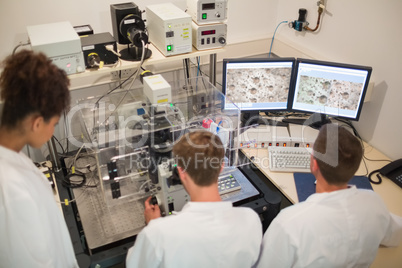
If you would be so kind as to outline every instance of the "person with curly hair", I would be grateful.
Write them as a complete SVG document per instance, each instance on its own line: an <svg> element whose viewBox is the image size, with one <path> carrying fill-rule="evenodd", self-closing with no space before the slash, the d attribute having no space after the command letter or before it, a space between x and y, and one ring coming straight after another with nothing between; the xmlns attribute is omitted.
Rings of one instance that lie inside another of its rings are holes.
<svg viewBox="0 0 402 268"><path fill-rule="evenodd" d="M46 177L22 151L23 147L28 145L34 148L39 148L51 138L62 112L68 109L70 104L69 80L65 72L56 67L44 54L24 50L6 58L2 65L2 72L0 76L0 96L3 103L3 110L0 125L0 267L78 267L69 233L63 216L55 201L51 187Z"/></svg>

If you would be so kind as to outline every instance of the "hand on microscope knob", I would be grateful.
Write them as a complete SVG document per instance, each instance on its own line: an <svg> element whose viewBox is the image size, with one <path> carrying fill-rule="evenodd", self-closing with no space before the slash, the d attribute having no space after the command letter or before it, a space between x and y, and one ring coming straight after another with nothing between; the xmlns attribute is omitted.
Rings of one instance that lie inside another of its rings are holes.
<svg viewBox="0 0 402 268"><path fill-rule="evenodd" d="M161 214L160 209L158 204L151 201L154 197L155 196L150 196L146 199L145 204L145 208L144 213L146 224L147 224L153 219L155 219L161 217Z"/></svg>

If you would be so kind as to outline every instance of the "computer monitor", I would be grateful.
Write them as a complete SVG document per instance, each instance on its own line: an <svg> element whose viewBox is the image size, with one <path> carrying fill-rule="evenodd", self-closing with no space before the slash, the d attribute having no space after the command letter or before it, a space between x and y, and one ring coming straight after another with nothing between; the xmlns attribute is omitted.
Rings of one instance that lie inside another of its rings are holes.
<svg viewBox="0 0 402 268"><path fill-rule="evenodd" d="M371 67L306 59L297 59L295 69L295 78L294 87L291 99L291 110L301 112L319 114L329 117L337 117L357 121L359 119L372 70Z"/></svg>
<svg viewBox="0 0 402 268"><path fill-rule="evenodd" d="M261 112L286 111L290 108L288 101L290 90L292 87L292 81L293 69L295 65L295 58L242 58L238 59L224 59L223 64L222 91L224 95L234 103L225 102L224 109L236 109L235 105L240 109L243 115L257 115Z"/></svg>

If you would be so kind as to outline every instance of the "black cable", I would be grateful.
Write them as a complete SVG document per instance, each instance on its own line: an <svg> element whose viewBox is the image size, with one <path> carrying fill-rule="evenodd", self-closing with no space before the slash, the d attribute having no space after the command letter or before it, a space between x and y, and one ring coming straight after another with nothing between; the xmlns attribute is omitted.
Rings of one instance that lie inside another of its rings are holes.
<svg viewBox="0 0 402 268"><path fill-rule="evenodd" d="M30 44L30 41L27 41L27 43L24 43L20 42L13 50L12 55L14 55L15 54L17 49L22 46L25 46Z"/></svg>
<svg viewBox="0 0 402 268"><path fill-rule="evenodd" d="M347 120L336 117L334 119L347 125L351 128L356 137L358 137L361 141L362 139L360 135L357 131L355 127L353 125L349 120Z"/></svg>
<svg viewBox="0 0 402 268"><path fill-rule="evenodd" d="M85 155L81 154L79 155L78 155L75 161L75 169L81 169L81 170L86 168L87 170L88 168L88 172L84 172L80 171L81 173L86 174L90 173L96 170L96 159L94 155ZM92 158L94 160L94 164L91 165L89 164L85 166L78 166L77 163L79 159L83 159L81 158ZM93 170L91 170L91 167L95 167L95 169Z"/></svg>
<svg viewBox="0 0 402 268"><path fill-rule="evenodd" d="M380 175L378 174L376 176L378 180L376 181L372 179L372 176L376 173L379 173L380 170L378 169L379 170L375 170L371 172L370 173L368 176L369 181L374 184L380 184L382 183L382 179Z"/></svg>
<svg viewBox="0 0 402 268"><path fill-rule="evenodd" d="M68 153L69 151L69 139L67 138L68 136L68 132L69 134L68 130L67 117L67 113L65 109L63 113L64 115L64 124L65 130L66 144L66 148L65 152Z"/></svg>
<svg viewBox="0 0 402 268"><path fill-rule="evenodd" d="M53 135L52 137L54 138L59 145L62 150L63 156L65 153L65 151L59 140Z"/></svg>
<svg viewBox="0 0 402 268"><path fill-rule="evenodd" d="M117 86L111 90L110 90L105 94L100 97L95 103L96 106L98 106L98 104L100 101L100 100L114 91L118 89L125 83L129 80L136 74L138 70L134 72L127 78L127 79L122 82Z"/></svg>
<svg viewBox="0 0 402 268"><path fill-rule="evenodd" d="M370 159L365 156L364 157L365 159L369 161L376 162L386 162L390 163L393 161L386 159Z"/></svg>

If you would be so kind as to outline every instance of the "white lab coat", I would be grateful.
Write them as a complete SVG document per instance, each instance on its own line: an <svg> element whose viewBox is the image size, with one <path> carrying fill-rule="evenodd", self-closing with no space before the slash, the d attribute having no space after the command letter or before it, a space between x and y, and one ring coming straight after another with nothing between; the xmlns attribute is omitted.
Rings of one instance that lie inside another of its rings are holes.
<svg viewBox="0 0 402 268"><path fill-rule="evenodd" d="M62 214L55 201L51 187L47 179L32 162L29 158L25 156L22 152L18 153L0 146L0 267L30 267L69 268L78 267L68 230Z"/></svg>
<svg viewBox="0 0 402 268"><path fill-rule="evenodd" d="M152 220L139 234L134 245L128 252L126 263L127 268L140 267L170 267L174 268L187 267L197 268L214 267L239 267L243 268L250 267L255 264L258 258L260 244L262 237L262 226L258 215L250 208L235 207L229 202L189 202L183 207L182 211L174 215Z"/></svg>
<svg viewBox="0 0 402 268"><path fill-rule="evenodd" d="M305 202L299 203L285 209L275 218L264 235L258 267L310 267L325 268L334 267L369 267L375 258L379 245L390 246L397 246L401 239L402 233L402 217L390 214L380 197L374 191L358 189L354 186L350 188L329 193L312 194Z"/></svg>

